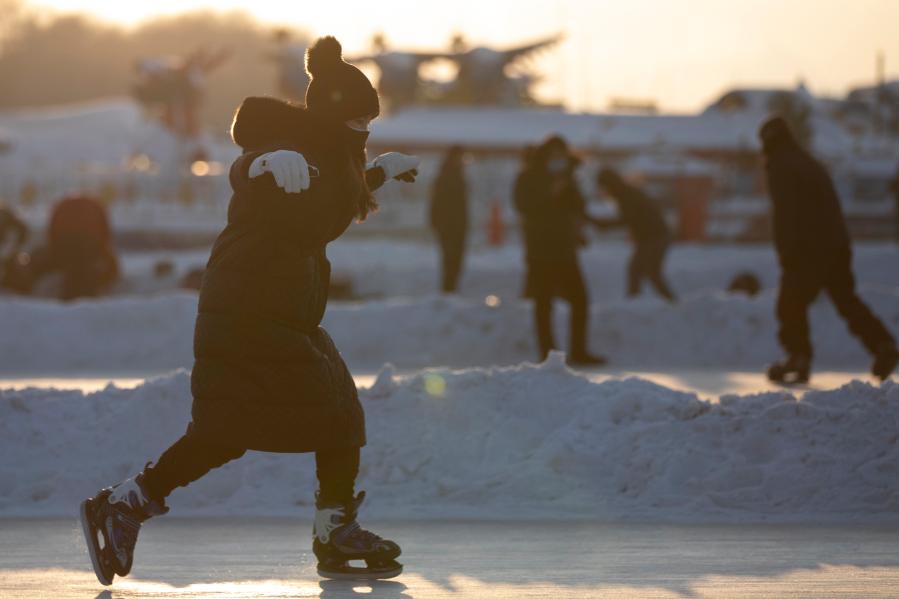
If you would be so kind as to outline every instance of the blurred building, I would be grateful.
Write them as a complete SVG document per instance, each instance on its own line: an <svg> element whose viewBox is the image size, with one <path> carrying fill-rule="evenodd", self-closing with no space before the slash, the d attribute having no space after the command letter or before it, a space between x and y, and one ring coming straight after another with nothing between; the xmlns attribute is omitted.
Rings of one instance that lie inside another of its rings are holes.
<svg viewBox="0 0 899 599"><path fill-rule="evenodd" d="M599 164L611 165L646 185L651 194L668 207L674 221L685 218L684 203L701 196L707 237L758 239L768 235L764 220L768 212L756 131L763 120L774 113L783 114L811 148L832 170L854 232L861 237L889 236L889 223L882 218L893 210L888 187L899 163L899 132L886 125L893 96L870 96L856 90L843 99L817 98L801 85L796 90L742 89L728 91L697 115L670 115L630 110L624 113L572 113L542 107L422 107L405 109L376 121L370 142L372 152L394 149L424 155L423 175L426 179L447 147L457 144L465 146L471 156L472 205L475 222L486 220L489 207L497 200L504 201L517 171L521 149L553 133L562 134L586 160L580 176L586 193L595 194L593 175ZM397 227L420 218L411 205L390 215ZM394 193L412 198L417 189L396 189Z"/></svg>

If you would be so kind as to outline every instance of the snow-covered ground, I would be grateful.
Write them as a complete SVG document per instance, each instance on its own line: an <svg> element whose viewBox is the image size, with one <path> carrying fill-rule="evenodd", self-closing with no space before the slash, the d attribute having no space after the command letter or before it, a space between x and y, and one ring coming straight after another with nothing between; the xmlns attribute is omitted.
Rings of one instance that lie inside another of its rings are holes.
<svg viewBox="0 0 899 599"><path fill-rule="evenodd" d="M96 582L74 518L0 520L0 596L21 599L289 599L771 599L895 599L899 580L899 537L896 526L757 525L702 525L698 526L545 521L471 522L374 520L363 513L364 525L402 544L404 572L398 579L371 582L320 580L310 546L311 521L297 518L266 518L188 519L169 516L150 520L141 531L132 574L105 590Z"/></svg>
<svg viewBox="0 0 899 599"><path fill-rule="evenodd" d="M335 271L352 279L358 293L383 298L331 304L325 322L355 373L374 373L390 362L370 388L362 390L371 442L365 451L360 486L370 491L372 514L398 517L459 516L754 522L762 520L899 522L899 458L896 447L899 388L893 381L877 387L861 381L795 396L783 391L717 396L737 389L726 385L704 398L645 380L599 380L565 370L559 356L541 366L522 364L534 358L531 304L518 298L521 282L520 254L513 248L474 252L459 297L434 296L434 251L417 244L351 241L331 248ZM0 516L71 514L82 496L133 473L184 432L190 409L189 374L196 294L159 289L75 303L0 297L0 380L29 377L139 377L169 373L129 389L109 387L93 393L62 389L0 390ZM769 249L708 246L678 246L671 256L669 273L683 300L673 307L653 297L624 301L622 283L627 246L604 242L585 252L584 265L593 293L590 345L611 357L614 369L664 372L678 369L727 374L735 370L757 371L778 354L773 308L777 274ZM310 457L253 454L171 496L178 514L304 514L310 510L314 476ZM899 330L899 250L893 245L857 247L855 264L862 294L895 332ZM870 360L825 300L811 310L818 368L864 372ZM722 291L735 271L755 270L766 289L757 298L729 295ZM126 271L148 274L158 254L128 257ZM171 254L180 267L199 254ZM556 324L560 334L567 327L560 307Z"/></svg>
<svg viewBox="0 0 899 599"><path fill-rule="evenodd" d="M638 379L595 383L566 369L557 353L546 364L505 368L425 371L401 378L385 368L371 388L361 390L371 443L364 450L359 486L369 491L368 512L376 516L513 518L517 517L588 518L601 520L722 521L852 521L899 522L899 449L896 444L899 386L890 381L878 387L856 381L838 390L807 392L800 400L786 392L723 397L711 402ZM111 387L95 393L35 389L0 391L0 516L73 514L80 499L100 487L133 474L183 433L190 411L189 375L183 370L128 390ZM175 514L305 514L311 510L314 472L310 456L251 453L170 496Z"/></svg>
<svg viewBox="0 0 899 599"><path fill-rule="evenodd" d="M531 305L519 298L522 280L521 256L516 247L474 252L458 298L434 295L436 257L430 247L414 243L360 242L335 243L330 252L336 276L351 279L358 295L385 297L377 300L332 303L324 321L352 369L372 372L389 362L404 370L435 366L485 366L517 363L535 358ZM609 356L614 366L633 370L725 368L755 370L779 355L774 308L777 268L769 248L713 246L677 246L670 257L669 276L682 301L672 307L649 293L634 302L623 299L623 272L629 251L625 244L603 243L584 253L583 268L591 286L592 311L590 341L593 349ZM205 252L133 255L125 264L132 280L142 280L143 292L71 304L6 297L0 298L0 321L5 329L0 337L0 377L57 376L131 376L190 367L196 296L189 292L172 292L173 278L152 288L152 264L163 256L172 260L179 271L205 259ZM885 245L858 246L854 260L861 293L892 330L899 332L899 246ZM859 344L852 339L830 303L823 298L811 310L818 367L840 370L867 370L869 358ZM758 273L765 291L754 299L723 292L732 276L743 269ZM556 328L563 348L567 325L563 306L557 309Z"/></svg>
<svg viewBox="0 0 899 599"><path fill-rule="evenodd" d="M191 367L193 326L196 313L196 295L187 292L153 297L118 298L72 304L15 299L0 300L0 319L5 330L0 338L0 377L61 376L132 376ZM324 321L352 369L372 372L388 361L404 370L434 366L485 366L516 363L536 358L530 303L518 300L505 301L495 308L473 299L430 296L331 305ZM590 330L590 346L610 357L614 367L633 369L758 369L781 354L776 341L776 323L773 313L775 294L771 289L755 299L718 293L698 294L672 307L656 299L593 305ZM828 302L821 301L811 309L817 367L841 370L866 370L870 359ZM899 330L899 289L863 287L863 295L893 331ZM560 343L564 340L567 319L563 308L558 308L556 322Z"/></svg>
<svg viewBox="0 0 899 599"><path fill-rule="evenodd" d="M404 297L430 295L436 292L439 284L438 257L434 244L392 240L341 239L329 246L328 251L335 278L351 281L354 294L361 298ZM667 273L674 290L682 295L724 290L735 275L743 271L754 272L766 288L776 287L779 272L773 248L768 246L676 244L668 254ZM521 293L523 281L523 260L521 246L514 238L501 248L473 247L468 255L459 291L463 297L481 299L492 293L506 300L515 298ZM126 295L171 290L189 269L205 266L209 250L128 253L121 256L126 280L119 292ZM610 302L624 297L626 268L631 249L627 242L602 236L581 253L581 264L594 302ZM899 246L889 243L856 244L854 262L857 278L862 285L893 288L899 286ZM175 269L172 276L153 279L153 265L162 260L171 262Z"/></svg>

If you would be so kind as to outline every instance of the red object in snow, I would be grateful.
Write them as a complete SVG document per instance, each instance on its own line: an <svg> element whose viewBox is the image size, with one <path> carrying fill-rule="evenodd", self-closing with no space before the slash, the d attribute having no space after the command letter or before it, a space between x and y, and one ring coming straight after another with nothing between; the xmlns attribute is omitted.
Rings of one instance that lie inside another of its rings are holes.
<svg viewBox="0 0 899 599"><path fill-rule="evenodd" d="M499 200L494 200L491 205L490 214L487 229L488 244L492 246L499 246L503 244L505 236L505 225L502 216L502 207Z"/></svg>
<svg viewBox="0 0 899 599"><path fill-rule="evenodd" d="M714 186L714 182L711 178L703 176L699 177L687 177L679 178L675 187L678 203L678 239L686 241L704 241L706 237L706 231L708 216L708 208Z"/></svg>

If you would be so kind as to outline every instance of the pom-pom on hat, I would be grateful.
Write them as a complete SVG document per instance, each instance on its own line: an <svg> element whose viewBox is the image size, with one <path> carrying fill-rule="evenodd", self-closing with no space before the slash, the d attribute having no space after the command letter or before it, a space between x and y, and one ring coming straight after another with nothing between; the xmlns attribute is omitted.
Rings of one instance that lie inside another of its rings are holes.
<svg viewBox="0 0 899 599"><path fill-rule="evenodd" d="M340 120L349 120L379 113L379 101L376 91L368 79L359 69L343 60L341 44L332 36L319 38L306 52L306 69L311 78L305 97L307 109L313 113L333 117Z"/></svg>

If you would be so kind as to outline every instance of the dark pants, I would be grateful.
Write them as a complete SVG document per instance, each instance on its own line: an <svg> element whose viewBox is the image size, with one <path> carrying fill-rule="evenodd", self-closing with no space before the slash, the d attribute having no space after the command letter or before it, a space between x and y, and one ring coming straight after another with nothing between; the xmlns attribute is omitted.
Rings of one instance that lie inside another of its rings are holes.
<svg viewBox="0 0 899 599"><path fill-rule="evenodd" d="M464 232L450 231L437 231L436 235L440 246L442 275L441 288L444 293L451 293L456 291L464 260L466 238Z"/></svg>
<svg viewBox="0 0 899 599"><path fill-rule="evenodd" d="M163 500L177 487L187 485L203 476L211 470L241 457L246 453L245 449L213 444L193 433L190 426L185 434L163 453L155 465L146 468L144 472L144 485L153 499ZM338 450L320 451L315 454L321 501L327 504L348 502L353 496L355 480L358 474L360 453L359 447Z"/></svg>
<svg viewBox="0 0 899 599"><path fill-rule="evenodd" d="M780 325L779 336L780 343L789 355L799 354L811 357L813 353L810 339L807 312L809 306L823 290L827 293L842 318L847 321L851 333L860 339L868 351L873 353L884 344L893 342L893 338L883 324L857 295L850 260L846 258L837 260L814 273L783 271L776 311Z"/></svg>
<svg viewBox="0 0 899 599"><path fill-rule="evenodd" d="M582 356L588 351L586 342L588 322L588 297L586 288L576 255L569 259L532 264L529 278L530 290L535 302L535 322L540 356L545 358L549 351L556 348L553 332L552 318L553 298L563 297L570 305L570 356Z"/></svg>
<svg viewBox="0 0 899 599"><path fill-rule="evenodd" d="M663 275L662 267L668 249L669 243L667 239L637 242L628 267L628 296L633 297L640 293L643 280L648 279L659 295L670 301L674 301L675 297Z"/></svg>

